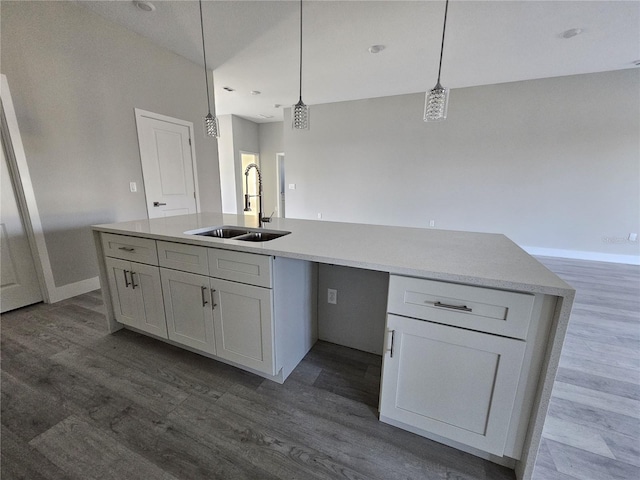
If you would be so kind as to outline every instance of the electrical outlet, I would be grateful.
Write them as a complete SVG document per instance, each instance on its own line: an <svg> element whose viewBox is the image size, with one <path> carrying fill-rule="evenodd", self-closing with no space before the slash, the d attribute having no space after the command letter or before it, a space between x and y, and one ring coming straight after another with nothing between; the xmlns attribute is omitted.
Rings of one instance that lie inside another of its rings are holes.
<svg viewBox="0 0 640 480"><path fill-rule="evenodd" d="M291 190L295 190L296 188L296 184L294 183L290 183L289 185L288 183L288 188Z"/></svg>
<svg viewBox="0 0 640 480"><path fill-rule="evenodd" d="M429 225L429 227L435 227L435 220L430 220Z"/></svg>
<svg viewBox="0 0 640 480"><path fill-rule="evenodd" d="M130 192L134 193L137 192L137 186L136 182L130 182Z"/></svg>
<svg viewBox="0 0 640 480"><path fill-rule="evenodd" d="M318 212L320 213L317 213L317 219L322 219L322 213Z"/></svg>
<svg viewBox="0 0 640 480"><path fill-rule="evenodd" d="M335 289L328 289L327 292L327 302L330 304L337 304L337 290Z"/></svg>
<svg viewBox="0 0 640 480"><path fill-rule="evenodd" d="M628 237L628 240L632 242L636 242L638 240L637 233L630 233Z"/></svg>

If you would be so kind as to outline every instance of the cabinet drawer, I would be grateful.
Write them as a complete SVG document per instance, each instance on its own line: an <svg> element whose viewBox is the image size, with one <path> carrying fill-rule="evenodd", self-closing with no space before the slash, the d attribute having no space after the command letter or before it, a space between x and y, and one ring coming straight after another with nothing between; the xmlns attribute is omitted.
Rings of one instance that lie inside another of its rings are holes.
<svg viewBox="0 0 640 480"><path fill-rule="evenodd" d="M486 288L448 283L415 278L391 275L389 285L388 312L392 313L504 336L525 339L531 318L534 296L527 294L503 291Z"/></svg>
<svg viewBox="0 0 640 480"><path fill-rule="evenodd" d="M163 267L204 275L209 275L209 268L207 256L207 247L182 244L172 242L158 241L157 244L159 264Z"/></svg>
<svg viewBox="0 0 640 480"><path fill-rule="evenodd" d="M158 265L158 258L155 240L129 236L104 233L101 236L103 248L105 256L129 260L152 265Z"/></svg>
<svg viewBox="0 0 640 480"><path fill-rule="evenodd" d="M209 248L208 252L209 272L210 276L222 279L240 282L242 283L271 288L272 286L271 266L272 260L270 256L262 255L218 249Z"/></svg>

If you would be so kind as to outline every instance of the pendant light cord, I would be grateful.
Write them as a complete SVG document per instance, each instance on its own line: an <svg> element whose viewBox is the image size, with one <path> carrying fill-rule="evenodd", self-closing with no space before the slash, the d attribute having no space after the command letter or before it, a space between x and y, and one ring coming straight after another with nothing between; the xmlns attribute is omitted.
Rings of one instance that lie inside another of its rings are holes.
<svg viewBox="0 0 640 480"><path fill-rule="evenodd" d="M303 19L302 14L302 0L300 0L300 61L299 88L299 99L301 102L302 98L302 94L301 96L302 88L302 23Z"/></svg>
<svg viewBox="0 0 640 480"><path fill-rule="evenodd" d="M442 66L443 50L445 37L446 23L448 8L448 6L449 0L446 0L444 19L443 30L440 55L439 68L438 74L437 85L440 85L441 67Z"/></svg>
<svg viewBox="0 0 640 480"><path fill-rule="evenodd" d="M210 99L208 83L208 78L206 62L206 52L205 47L204 30L203 23L202 4L202 0L199 0L200 16L201 29L202 37L203 52L204 68L206 87L207 94L208 110L209 115L211 110L210 105Z"/></svg>

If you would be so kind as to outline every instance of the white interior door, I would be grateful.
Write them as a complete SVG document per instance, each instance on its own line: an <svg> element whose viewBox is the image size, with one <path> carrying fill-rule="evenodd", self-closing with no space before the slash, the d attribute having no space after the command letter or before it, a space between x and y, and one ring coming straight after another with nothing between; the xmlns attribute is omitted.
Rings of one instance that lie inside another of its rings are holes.
<svg viewBox="0 0 640 480"><path fill-rule="evenodd" d="M0 264L0 310L4 312L42 301L42 296L31 250L20 213L19 208L5 155L5 143L3 137L0 152L2 159L0 192L1 196L0 229L0 249L1 253Z"/></svg>
<svg viewBox="0 0 640 480"><path fill-rule="evenodd" d="M136 120L147 207L149 218L154 218L198 212L197 175L194 152L191 143L193 125L188 122L136 109Z"/></svg>

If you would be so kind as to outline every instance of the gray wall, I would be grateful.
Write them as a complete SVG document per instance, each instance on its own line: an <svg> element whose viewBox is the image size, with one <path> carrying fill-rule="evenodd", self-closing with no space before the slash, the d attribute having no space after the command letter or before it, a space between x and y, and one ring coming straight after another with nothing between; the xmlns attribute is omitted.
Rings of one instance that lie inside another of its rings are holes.
<svg viewBox="0 0 640 480"><path fill-rule="evenodd" d="M234 149L233 126L232 115L222 115L218 117L220 132L220 136L218 139L218 152L220 176L221 198L222 212L232 214L238 213L238 204L236 188L236 167Z"/></svg>
<svg viewBox="0 0 640 480"><path fill-rule="evenodd" d="M624 241L629 233L640 231L640 73L638 69L452 90L447 121L428 125L422 121L424 94L416 94L311 106L311 130L298 132L284 127L284 140L287 159L287 183L297 183L297 190L286 190L287 217L315 219L320 211L326 220L426 227L435 219L435 228L504 233L522 246L621 255L638 255L638 243ZM285 112L285 126L290 119L290 109Z"/></svg>
<svg viewBox="0 0 640 480"><path fill-rule="evenodd" d="M56 285L61 286L97 276L97 268L89 225L147 217L134 114L135 107L193 122L202 210L220 211L221 203L216 141L204 138L201 123L206 111L206 95L201 67L107 21L72 2L19 2L3 1L1 23L2 71L7 77L12 93ZM129 181L137 181L139 193L129 193Z"/></svg>
<svg viewBox="0 0 640 480"><path fill-rule="evenodd" d="M259 154L259 143L258 124L234 115L224 115L219 118L220 124L220 135L218 151L220 160L220 166L222 197L222 209L223 213L243 214L243 184L245 179L242 164L241 153L254 153Z"/></svg>
<svg viewBox="0 0 640 480"><path fill-rule="evenodd" d="M278 183L277 180L277 170L276 153L284 153L283 126L283 122L275 122L271 123L264 123L259 125L260 162L263 176L264 202L265 214L269 215L277 209Z"/></svg>
<svg viewBox="0 0 640 480"><path fill-rule="evenodd" d="M387 305L387 297L389 278L387 273L320 263L318 274L318 335L319 339L380 355L382 354ZM327 300L327 289L335 289L337 293L337 304L329 304Z"/></svg>
<svg viewBox="0 0 640 480"><path fill-rule="evenodd" d="M236 191L240 194L237 196L238 202L238 213L243 214L244 200L242 196L243 186L245 179L244 173L242 169L242 162L241 153L254 153L259 154L258 124L240 117L232 115L232 122L233 140L236 171Z"/></svg>

